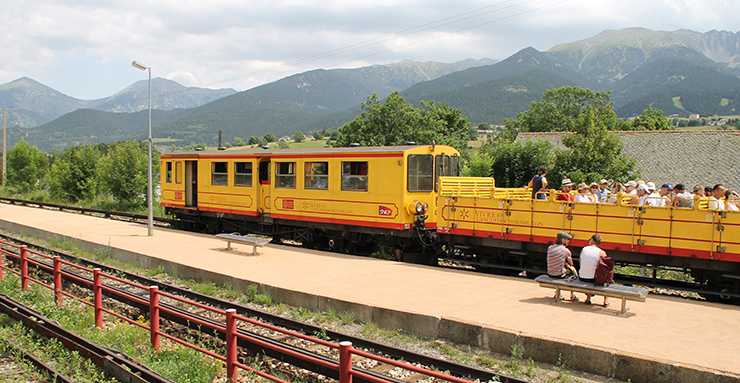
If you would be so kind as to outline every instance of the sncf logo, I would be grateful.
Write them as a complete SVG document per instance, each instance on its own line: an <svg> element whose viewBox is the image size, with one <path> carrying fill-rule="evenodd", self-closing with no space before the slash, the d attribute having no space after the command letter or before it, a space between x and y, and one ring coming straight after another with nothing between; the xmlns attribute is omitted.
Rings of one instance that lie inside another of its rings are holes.
<svg viewBox="0 0 740 383"><path fill-rule="evenodd" d="M393 211L392 210L392 209L381 205L380 207L379 205L379 215L382 216L391 216Z"/></svg>

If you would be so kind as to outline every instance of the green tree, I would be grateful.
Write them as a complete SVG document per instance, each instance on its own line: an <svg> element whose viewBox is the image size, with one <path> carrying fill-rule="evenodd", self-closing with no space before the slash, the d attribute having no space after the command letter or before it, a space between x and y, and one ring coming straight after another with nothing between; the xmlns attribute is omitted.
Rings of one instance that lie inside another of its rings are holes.
<svg viewBox="0 0 740 383"><path fill-rule="evenodd" d="M246 146L246 144L242 138L238 137L234 137L233 141L235 146Z"/></svg>
<svg viewBox="0 0 740 383"><path fill-rule="evenodd" d="M293 134L294 141L298 143L303 142L306 138L306 136L300 131L296 131L294 135Z"/></svg>
<svg viewBox="0 0 740 383"><path fill-rule="evenodd" d="M630 122L633 130L673 130L675 129L667 118L663 114L662 110L654 108L649 108L644 110L642 114Z"/></svg>
<svg viewBox="0 0 740 383"><path fill-rule="evenodd" d="M393 92L386 98L385 102L381 102L376 94L371 95L366 102L362 103L362 112L352 121L339 128L339 135L333 145L337 147L347 146L351 143L357 143L363 146L388 146L401 145L411 141L421 144L430 144L434 143L450 145L462 151L467 150L467 142L470 136L470 125L467 119L462 117L460 110L450 107L446 104L437 105L434 101L423 101L420 109L415 108L398 95L398 92Z"/></svg>
<svg viewBox="0 0 740 383"><path fill-rule="evenodd" d="M325 135L321 132L323 131L317 131L315 132L314 132L313 136L315 140L323 140L324 136Z"/></svg>
<svg viewBox="0 0 740 383"><path fill-rule="evenodd" d="M284 140L282 139L278 141L277 146L278 149L289 149L290 147L288 143Z"/></svg>
<svg viewBox="0 0 740 383"><path fill-rule="evenodd" d="M480 151L487 153L491 159L491 167L489 171L490 176L494 177L496 186L505 188L522 187L526 185L537 172L538 168L543 165L550 167L553 159L553 151L552 144L548 141L542 139L534 140L527 140L526 142L503 139L499 139L483 146Z"/></svg>
<svg viewBox="0 0 740 383"><path fill-rule="evenodd" d="M565 150L556 150L555 154L554 169L550 172L550 176L556 179L568 177L575 182L583 182L594 181L604 178L608 179L623 180L633 179L638 175L635 161L624 154L623 146L621 140L617 134L609 132L606 122L600 119L599 111L594 106L588 106L573 126L573 133L563 134L562 143L569 149Z"/></svg>
<svg viewBox="0 0 740 383"><path fill-rule="evenodd" d="M97 196L100 186L97 172L98 168L98 163L101 157L100 151L93 144L81 147L76 147L66 150L59 156L55 160L47 177L48 181L49 191L54 198L76 202L80 200L89 199L93 199Z"/></svg>
<svg viewBox="0 0 740 383"><path fill-rule="evenodd" d="M7 185L21 192L26 192L41 189L42 182L49 169L49 161L46 154L36 147L29 144L21 137L21 141L16 144L8 151L7 164Z"/></svg>
<svg viewBox="0 0 740 383"><path fill-rule="evenodd" d="M264 137L264 139L269 143L278 141L275 135L276 134L271 133L267 133Z"/></svg>
<svg viewBox="0 0 740 383"><path fill-rule="evenodd" d="M589 108L593 110L599 120L610 130L623 130L631 128L622 120L618 119L610 101L610 92L594 92L585 88L565 86L561 88L548 90L543 95L541 102L532 102L528 110L518 114L515 120L505 119L506 126L524 132L574 131L575 125L582 114Z"/></svg>
<svg viewBox="0 0 740 383"><path fill-rule="evenodd" d="M118 145L101 160L99 165L100 171L100 178L106 191L110 192L113 197L122 202L134 202L138 201L143 202L140 197L146 194L148 168L147 170L148 152L141 150L140 146L136 143L131 141L125 141Z"/></svg>

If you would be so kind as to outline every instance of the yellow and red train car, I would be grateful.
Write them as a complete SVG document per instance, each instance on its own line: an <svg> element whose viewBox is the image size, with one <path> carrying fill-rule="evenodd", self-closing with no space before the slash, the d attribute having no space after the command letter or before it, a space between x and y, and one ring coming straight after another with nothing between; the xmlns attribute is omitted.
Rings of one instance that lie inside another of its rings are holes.
<svg viewBox="0 0 740 383"><path fill-rule="evenodd" d="M523 269L544 269L546 248L560 230L574 235L570 245L576 248L587 246L589 238L594 234L599 233L604 241L602 247L621 264L649 265L655 270L668 267L688 270L697 282L697 289L708 288L717 291L723 291L728 295L737 294L740 277L740 211L716 211L708 209L708 198L696 197L692 208L682 207L637 206L629 203L631 196L619 195L614 204L603 203L564 202L556 199L556 192L549 190L547 200L532 200L530 190L495 188L490 178L442 177L440 181L440 205L437 230L451 246L471 250L466 253L461 251L455 253L482 267L489 265L518 272Z"/></svg>
<svg viewBox="0 0 740 383"><path fill-rule="evenodd" d="M444 145L412 146L297 149L236 150L169 153L162 156L162 204L168 212L185 220L205 223L211 232L247 231L306 242L327 242L331 247L351 249L371 243L382 243L405 251L413 247L409 237L415 243L427 236L436 236L437 177L459 174L459 151Z"/></svg>

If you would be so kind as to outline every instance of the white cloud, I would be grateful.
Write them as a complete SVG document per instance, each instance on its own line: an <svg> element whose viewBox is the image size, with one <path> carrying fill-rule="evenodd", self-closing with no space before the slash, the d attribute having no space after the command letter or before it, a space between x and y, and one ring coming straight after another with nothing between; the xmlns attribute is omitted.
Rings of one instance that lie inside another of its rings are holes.
<svg viewBox="0 0 740 383"><path fill-rule="evenodd" d="M366 2L350 0L280 0L271 2L251 0L143 0L135 3L110 0L39 0L6 2L3 6L2 21L3 60L0 64L0 84L26 75L73 96L91 99L110 95L141 79L141 73L130 68L130 61L138 60L152 67L154 76L165 76L189 86L233 87L240 90L295 73L318 68L346 67L411 60L451 62L467 58L505 58L528 45L544 51L559 43L587 38L604 30L639 26L659 30L694 29L702 32L713 29L739 31L740 0L499 0L493 3L480 0L445 1L439 0L415 1L385 0ZM305 59L347 47L351 47L321 58Z"/></svg>

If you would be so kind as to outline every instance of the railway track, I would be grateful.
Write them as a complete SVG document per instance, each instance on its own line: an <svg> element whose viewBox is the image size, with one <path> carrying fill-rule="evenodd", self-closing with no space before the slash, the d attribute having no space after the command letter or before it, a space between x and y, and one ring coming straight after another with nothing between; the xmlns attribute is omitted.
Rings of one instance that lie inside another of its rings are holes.
<svg viewBox="0 0 740 383"><path fill-rule="evenodd" d="M17 302L6 296L0 296L0 311L17 321L22 322L24 326L34 331L45 338L56 339L68 349L77 352L85 358L90 360L106 372L123 382L150 383L172 383L172 382L151 370L134 362L126 356L95 344L67 330L45 317L40 313ZM19 355L32 364L40 371L45 372L52 377L52 381L60 383L73 381L32 355L22 351ZM7 372L17 376L22 373L18 368L14 358L8 358L3 361L7 363ZM8 340L3 340L17 349L22 350Z"/></svg>
<svg viewBox="0 0 740 383"><path fill-rule="evenodd" d="M721 295L721 292L714 292L703 289L700 283L657 278L654 272L652 277L615 273L615 282L627 285L638 285L650 288L652 293L673 295L677 291L701 295ZM0 203L5 203L23 206L76 213L112 219L123 220L140 223L147 223L148 216L144 215L128 213L107 211L55 204L0 197ZM546 270L527 269L522 267L505 265L494 265L486 263L477 263L473 260L454 258L445 258L448 264L441 266L447 268L460 268L451 264L463 263L471 267L462 268L471 271L476 271L480 269L494 269L507 270L508 275L515 275L523 271L534 276L545 273ZM162 226L168 226L175 223L180 223L180 220L160 217L154 217L155 224ZM284 244L295 248L296 244ZM681 270L667 269L666 270L682 272ZM654 267L653 272L659 270ZM643 267L638 265L634 266Z"/></svg>
<svg viewBox="0 0 740 383"><path fill-rule="evenodd" d="M66 279L63 283L76 286L81 297L90 296L93 285L93 269L99 269L104 273L117 277L106 279L105 304L127 314L132 319L149 312L149 307L144 300L149 298L149 291L144 287L155 286L163 293L160 303L163 308L160 315L169 324L166 330L172 335L185 335L192 337L215 337L220 340L225 339L225 333L203 329L217 329L224 320L216 311L234 310L240 315L253 319L248 323L241 322L237 331L245 337L239 339L240 354L243 360L257 355L266 357L271 366L289 374L304 371L338 380L338 371L325 366L339 360L338 349L327 346L326 341L312 339L314 334L322 334L322 338L331 342L350 341L355 349L363 350L378 356L428 369L447 372L453 376L484 382L495 380L503 382L526 382L524 380L498 374L491 371L468 366L345 334L194 292L185 288L111 267L98 262L83 259L2 234L2 239L51 256L58 256L67 261L82 266L83 272L80 268L65 271L73 276ZM354 381L358 383L370 383L372 378L395 383L412 382L429 377L372 359L355 356L353 369L359 370L369 377L355 376ZM183 308L174 297L198 302L199 306ZM39 273L54 266L41 259L34 260L45 266L37 268Z"/></svg>

